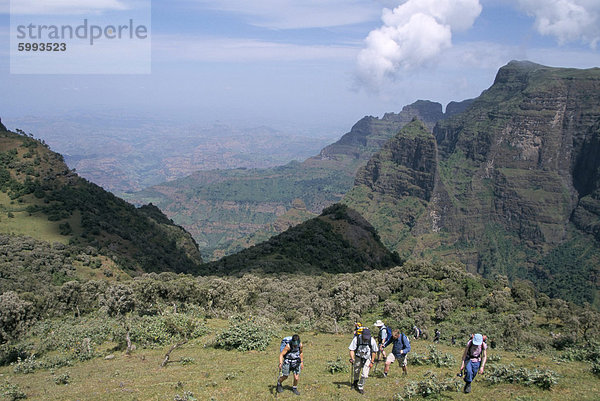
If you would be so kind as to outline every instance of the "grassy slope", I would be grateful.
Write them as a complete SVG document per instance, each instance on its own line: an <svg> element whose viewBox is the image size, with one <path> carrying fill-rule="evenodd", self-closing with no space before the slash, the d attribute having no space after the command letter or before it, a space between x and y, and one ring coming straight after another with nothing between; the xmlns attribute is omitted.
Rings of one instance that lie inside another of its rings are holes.
<svg viewBox="0 0 600 401"><path fill-rule="evenodd" d="M184 365L174 362L163 368L159 366L168 347L153 349L138 349L130 358L119 352L113 360L96 359L56 370L55 377L69 371L71 382L67 385L55 385L52 372L45 370L30 374L15 375L10 367L0 368L2 379L18 385L28 396L28 400L173 400L177 394L182 395L184 391L191 391L198 400L264 400L275 399L273 385L275 381L278 349L278 340L274 338L267 350L243 353L212 348L213 336L207 335L174 351L171 359L175 361L183 357L194 358L195 364ZM303 400L391 400L396 393L400 392L408 381L422 380L426 371L433 371L440 377L455 376L459 366L451 368L438 368L431 366L409 366L409 376L405 379L396 365L386 380L376 373L368 379L363 397L348 387L349 373L327 373L327 362L338 357L347 360L347 347L351 339L349 335L300 333L305 347L305 366L299 386ZM550 368L561 376L555 390L547 391L521 385L504 384L489 386L479 378L474 382L472 394L444 393L448 400L566 400L597 400L600 393L600 381L589 372L589 365L577 362L556 363L546 354L531 354L523 358L514 353L491 350L489 355L500 355L500 364L510 364L531 369L538 367ZM452 354L459 360L462 350L459 346L439 345L437 350ZM413 352L424 354L431 342L420 340L412 343ZM227 324L224 320L209 320L207 325L217 332ZM288 378L285 392L279 395L278 400L297 399L289 390L291 383Z"/></svg>

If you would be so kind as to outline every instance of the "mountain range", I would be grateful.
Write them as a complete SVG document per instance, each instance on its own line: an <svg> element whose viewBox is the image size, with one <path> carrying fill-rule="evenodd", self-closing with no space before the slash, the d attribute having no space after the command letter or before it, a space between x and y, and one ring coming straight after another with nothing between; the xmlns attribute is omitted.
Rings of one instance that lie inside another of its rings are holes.
<svg viewBox="0 0 600 401"><path fill-rule="evenodd" d="M359 212L378 230L385 245L405 257L451 260L460 260L469 270L490 278L498 274L531 280L547 293L580 302L598 303L600 201L600 154L598 146L600 135L600 69L583 70L551 68L529 62L514 61L500 69L493 84L462 113L437 123L432 132L422 123L415 121L403 129L358 171L353 188L342 201Z"/></svg>
<svg viewBox="0 0 600 401"><path fill-rule="evenodd" d="M25 127L37 137L43 138L52 149L63 155L68 166L77 171L79 175L118 195L128 192L138 191L149 186L187 176L198 170L244 168L264 168L276 166L295 160L303 160L317 152L334 137L287 127L284 131L265 126L248 126L240 122L218 122L208 125L185 123L174 119L162 120L150 115L124 113L120 112L74 113L64 116L23 117L11 119L11 127Z"/></svg>
<svg viewBox="0 0 600 401"><path fill-rule="evenodd" d="M197 172L188 177L157 185L133 194L125 194L125 198L136 204L153 203L178 224L186 228L194 237L206 258L214 260L279 233L283 229L317 215L326 207L340 200L347 191L352 188L355 174L383 144L397 133L399 129L416 117L423 121L431 130L437 121L459 113L470 104L470 100L459 103L455 102L448 105L444 114L441 104L428 101L418 101L405 107L398 113L386 113L382 118L367 116L358 121L351 130L336 142L323 148L320 153L301 162L292 162L287 165L265 169L210 170ZM297 203L304 205L299 209L295 207Z"/></svg>

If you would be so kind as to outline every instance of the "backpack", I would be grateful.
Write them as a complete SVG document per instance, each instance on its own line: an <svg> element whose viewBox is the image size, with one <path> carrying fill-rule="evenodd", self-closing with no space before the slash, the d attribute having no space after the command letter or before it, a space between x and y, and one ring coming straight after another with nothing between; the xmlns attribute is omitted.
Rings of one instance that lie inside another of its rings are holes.
<svg viewBox="0 0 600 401"><path fill-rule="evenodd" d="M282 339L280 347L280 353L283 351L286 346L286 345L290 344L291 340L292 340L292 336L287 336Z"/></svg>
<svg viewBox="0 0 600 401"><path fill-rule="evenodd" d="M379 335L378 334L381 344L387 344L390 340L392 337L392 331L390 327L388 326L383 326L380 330ZM386 331L386 337L385 339L381 338L381 333L384 328Z"/></svg>
<svg viewBox="0 0 600 401"><path fill-rule="evenodd" d="M472 339L471 338L469 348L467 354L467 358L472 359L480 359L482 358L483 348L483 343L485 343L488 337L484 336L484 340L482 344L477 346L476 346L472 343Z"/></svg>
<svg viewBox="0 0 600 401"><path fill-rule="evenodd" d="M370 359L373 352L371 345L371 338L369 332L368 341L364 337L364 333L357 336L357 347L355 353L356 356L362 359Z"/></svg>

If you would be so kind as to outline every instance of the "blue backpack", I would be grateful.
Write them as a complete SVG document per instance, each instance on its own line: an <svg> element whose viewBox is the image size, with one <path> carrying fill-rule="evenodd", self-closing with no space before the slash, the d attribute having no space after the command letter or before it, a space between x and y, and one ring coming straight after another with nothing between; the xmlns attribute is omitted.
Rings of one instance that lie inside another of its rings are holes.
<svg viewBox="0 0 600 401"><path fill-rule="evenodd" d="M392 330L389 326L385 325L380 329L380 333L381 335L381 330L384 329L386 330L386 337L385 339L381 339L380 337L381 343L382 344L387 344L390 340L392 337Z"/></svg>
<svg viewBox="0 0 600 401"><path fill-rule="evenodd" d="M291 340L292 340L292 336L287 336L282 339L280 347L280 352L282 352L286 346L286 345L290 344Z"/></svg>

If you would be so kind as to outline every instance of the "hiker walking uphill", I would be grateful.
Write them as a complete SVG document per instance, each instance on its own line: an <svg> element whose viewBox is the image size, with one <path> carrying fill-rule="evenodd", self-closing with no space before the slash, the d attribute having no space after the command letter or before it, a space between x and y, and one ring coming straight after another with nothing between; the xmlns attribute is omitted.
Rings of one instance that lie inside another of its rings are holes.
<svg viewBox="0 0 600 401"><path fill-rule="evenodd" d="M359 393L363 394L365 382L368 377L370 369L373 365L373 360L375 359L377 350L377 345L368 328L362 328L361 332L353 337L353 339L349 347L350 358L350 362L353 366L352 368L353 378L352 387L356 389Z"/></svg>
<svg viewBox="0 0 600 401"><path fill-rule="evenodd" d="M287 343L281 350L279 357L279 368L281 372L281 377L278 378L276 392L283 392L282 382L286 380L291 372L294 374L292 392L297 395L300 394L297 388L300 373L303 366L303 347L298 334L294 334L291 338L287 337L282 341L282 346L286 341Z"/></svg>
<svg viewBox="0 0 600 401"><path fill-rule="evenodd" d="M474 334L467 344L462 357L461 369L461 375L464 370L464 377L465 385L463 389L464 393L470 393L471 389L471 383L474 379L477 373L483 374L484 368L487 358L487 345L485 342L485 338L480 334Z"/></svg>
<svg viewBox="0 0 600 401"><path fill-rule="evenodd" d="M383 348L383 344L389 341L392 336L392 332L391 328L385 325L381 320L377 320L374 324L374 326L379 328L379 332L377 338L378 347L377 358L377 363L381 358L382 355L384 360L386 358L386 354Z"/></svg>
<svg viewBox="0 0 600 401"><path fill-rule="evenodd" d="M407 354L411 349L410 343L408 338L405 334L401 333L399 329L393 330L391 339L384 344L384 348L388 346L389 344L393 344L392 351L388 356L386 360L384 371L384 377L387 377L390 367L396 359L402 367L403 374L407 376Z"/></svg>

